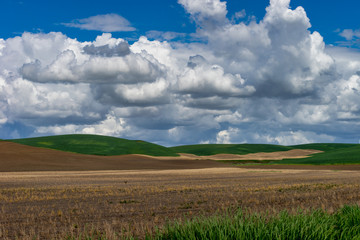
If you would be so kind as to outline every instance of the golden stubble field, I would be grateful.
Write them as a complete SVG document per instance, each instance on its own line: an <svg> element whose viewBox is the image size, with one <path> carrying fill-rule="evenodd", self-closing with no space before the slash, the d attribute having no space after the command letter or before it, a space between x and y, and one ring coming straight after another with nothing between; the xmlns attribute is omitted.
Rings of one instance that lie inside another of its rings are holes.
<svg viewBox="0 0 360 240"><path fill-rule="evenodd" d="M78 236L82 233L103 233L110 237L131 235L143 238L146 232L150 233L170 220L190 218L201 215L211 215L239 208L246 209L251 212L264 212L273 213L285 209L295 212L299 209L321 208L331 212L346 204L360 204L360 171L328 170L312 170L224 168L211 168L209 169L171 170L98 171L40 172L17 172L0 174L0 239L63 239L69 236Z"/></svg>

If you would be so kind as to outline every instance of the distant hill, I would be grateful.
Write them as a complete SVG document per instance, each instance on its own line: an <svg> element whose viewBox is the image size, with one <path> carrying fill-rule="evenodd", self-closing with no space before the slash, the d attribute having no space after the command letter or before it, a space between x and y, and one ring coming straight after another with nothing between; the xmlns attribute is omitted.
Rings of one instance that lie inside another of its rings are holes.
<svg viewBox="0 0 360 240"><path fill-rule="evenodd" d="M178 153L187 153L194 154L200 156L206 156L218 154L237 154L241 155L245 154L263 152L267 152L286 151L294 149L293 147L283 146L279 145L261 144L201 144L197 145L188 145L173 147L169 148Z"/></svg>
<svg viewBox="0 0 360 240"><path fill-rule="evenodd" d="M132 154L142 154L152 156L179 156L174 150L155 144L139 140L129 140L120 138L96 135L75 134L73 135L65 135L42 137L21 139L7 140L9 141L30 146L46 148L59 150L69 152L93 155L110 156Z"/></svg>
<svg viewBox="0 0 360 240"><path fill-rule="evenodd" d="M39 171L86 171L109 170L155 170L178 169L195 169L219 167L228 167L225 164L214 161L207 160L197 161L191 161L176 157L164 156L128 155L105 156L93 155L87 155L45 148L29 146L7 141L0 141L0 172L16 172Z"/></svg>
<svg viewBox="0 0 360 240"><path fill-rule="evenodd" d="M309 164L313 165L332 164L360 164L360 144L319 143L287 146L264 144L203 144L178 146L169 148L140 140L129 140L120 138L96 135L74 134L76 135L66 135L42 137L21 139L7 140L12 142L30 146L59 150L68 152L92 155L109 156L133 154L140 154L152 156L179 156L178 153L184 153L193 154L199 156L206 156L220 154L234 154L243 155L251 153L288 151L294 149L311 149L325 151L322 153L315 154L307 158L299 159L286 159L273 161L274 164Z"/></svg>
<svg viewBox="0 0 360 240"><path fill-rule="evenodd" d="M360 164L360 144L323 143L314 143L312 144L308 144L288 146L261 144L211 144L189 145L173 147L171 149L178 153L188 153L200 156L206 156L225 153L230 154L237 154L241 155L245 154L263 152L271 152L286 151L294 149L308 149L324 151L323 153L318 153L306 158L298 159L292 159L276 160L271 163L276 164L306 164L315 165L338 164ZM242 163L241 159L238 163Z"/></svg>
<svg viewBox="0 0 360 240"><path fill-rule="evenodd" d="M360 144L346 144L328 143L322 144L324 143L317 143L315 144L310 144L291 146L298 149L312 149L324 151L324 153L319 153L312 156L308 158L300 159L286 159L276 162L276 164L309 164L313 165L334 164L360 164Z"/></svg>
<svg viewBox="0 0 360 240"><path fill-rule="evenodd" d="M359 146L359 144L353 144L335 143L312 143L308 144L305 144L289 146L295 149L311 149L323 151L325 152L330 151L343 149Z"/></svg>

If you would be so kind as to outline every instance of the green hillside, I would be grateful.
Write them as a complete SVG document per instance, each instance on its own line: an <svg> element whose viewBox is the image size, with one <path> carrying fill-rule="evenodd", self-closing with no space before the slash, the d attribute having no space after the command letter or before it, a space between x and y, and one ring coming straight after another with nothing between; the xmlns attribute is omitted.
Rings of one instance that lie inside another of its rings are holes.
<svg viewBox="0 0 360 240"><path fill-rule="evenodd" d="M338 150L342 149L349 148L356 146L358 146L358 144L352 144L334 143L313 143L309 144L306 144L290 146L293 147L295 149L311 149L323 151L327 152L328 151Z"/></svg>
<svg viewBox="0 0 360 240"><path fill-rule="evenodd" d="M286 159L273 161L273 164L312 164L316 165L327 164L360 164L360 144L354 144L320 143L287 146L264 144L210 144L188 145L167 148L159 145L139 140L130 140L113 137L94 135L86 135L76 134L74 135L64 135L21 139L9 140L8 141L31 146L47 148L70 152L85 154L109 156L114 155L137 154L141 154L153 156L178 156L178 153L188 153L200 156L206 156L218 154L245 154L261 152L266 152L287 151L293 149L311 149L324 151L324 153L315 154L310 157L302 159Z"/></svg>
<svg viewBox="0 0 360 240"><path fill-rule="evenodd" d="M76 134L74 135L66 135L43 137L21 139L9 140L9 141L30 146L47 148L70 152L85 154L109 156L114 155L137 154L142 154L154 156L179 156L173 150L159 145L139 140L128 140L119 138L95 135L86 135Z"/></svg>
<svg viewBox="0 0 360 240"><path fill-rule="evenodd" d="M237 154L241 155L251 153L264 152L287 151L295 148L291 147L278 145L262 144L202 144L198 145L189 145L173 147L169 148L178 153L187 153L194 154L200 156L206 156L218 154Z"/></svg>
<svg viewBox="0 0 360 240"><path fill-rule="evenodd" d="M328 164L360 164L360 145L358 144L325 143L316 143L312 144L308 144L288 146L261 144L212 144L190 145L181 146L169 148L178 153L188 153L200 156L205 156L224 153L231 154L244 154L262 152L287 151L293 149L311 149L324 151L324 153L320 153L314 154L310 157L301 159L294 159L274 160L271 164L311 164L315 165ZM235 162L239 163L243 162L243 160ZM266 162L260 162L264 164Z"/></svg>
<svg viewBox="0 0 360 240"><path fill-rule="evenodd" d="M321 150L325 152L323 153L314 154L310 157L302 159L286 159L279 161L273 163L280 164L310 164L314 165L331 164L360 164L360 144L305 144L307 145L293 146L294 148L311 149Z"/></svg>

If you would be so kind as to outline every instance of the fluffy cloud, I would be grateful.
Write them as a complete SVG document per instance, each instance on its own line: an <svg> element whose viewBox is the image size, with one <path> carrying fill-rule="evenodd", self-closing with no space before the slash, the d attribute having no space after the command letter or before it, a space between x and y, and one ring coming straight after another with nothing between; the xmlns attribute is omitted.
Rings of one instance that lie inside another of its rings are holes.
<svg viewBox="0 0 360 240"><path fill-rule="evenodd" d="M346 29L341 32L340 33L339 35L343 37L347 40L353 40L355 38L360 38L360 30L359 30Z"/></svg>
<svg viewBox="0 0 360 240"><path fill-rule="evenodd" d="M236 19L240 19L246 17L246 10L244 9L235 13L233 18Z"/></svg>
<svg viewBox="0 0 360 240"><path fill-rule="evenodd" d="M216 143L219 144L230 144L232 140L233 136L237 136L239 133L239 129L235 128L230 128L226 130L219 131L216 137Z"/></svg>
<svg viewBox="0 0 360 240"><path fill-rule="evenodd" d="M32 63L24 64L20 71L24 78L36 82L74 82L101 83L119 83L130 84L140 82L150 82L155 81L158 76L161 76L161 68L155 64L151 62L139 55L135 54L130 54L123 57L113 56L115 57L90 56L86 62L80 63L77 62L75 52L68 50L61 53L50 65L44 66L38 60Z"/></svg>
<svg viewBox="0 0 360 240"><path fill-rule="evenodd" d="M184 72L180 75L177 83L177 87L178 91L182 93L189 94L195 98L202 97L218 96L227 97L239 97L252 95L255 91L255 88L252 86L245 85L245 80L241 78L240 74L233 75L231 74L226 74L221 66L217 65L211 65L207 63L205 59L202 56L198 55L190 57L187 67Z"/></svg>
<svg viewBox="0 0 360 240"><path fill-rule="evenodd" d="M360 67L360 52L359 50L341 47L328 47L326 50L327 53L335 59L338 72L337 81L341 78L349 79L352 75L357 74L359 73Z"/></svg>
<svg viewBox="0 0 360 240"><path fill-rule="evenodd" d="M112 57L116 56L120 57L125 56L131 53L129 48L129 44L126 42L120 42L114 46L111 46L108 44L100 46L95 46L94 44L85 46L83 49L86 54L98 56L108 57Z"/></svg>
<svg viewBox="0 0 360 240"><path fill-rule="evenodd" d="M54 60L48 64L40 58L34 58L32 62L26 63L20 68L20 72L23 78L36 82L47 83L47 82L92 83L117 83L132 84L140 82L152 82L162 75L162 70L156 59L146 56L146 53L132 54L128 45L123 39L118 39L115 43L110 34L104 34L96 39L95 43L88 45L84 45L87 43L78 43L58 53ZM43 36L39 35L36 37L40 38ZM100 41L103 45L99 46Z"/></svg>
<svg viewBox="0 0 360 240"><path fill-rule="evenodd" d="M40 127L36 131L41 134L54 134L58 135L65 134L75 134L73 133L82 134L88 134L113 135L120 135L124 134L127 130L126 123L123 119L114 117L111 113L106 116L104 120L96 124L86 125L76 124L68 124L60 126L54 125L56 126Z"/></svg>
<svg viewBox="0 0 360 240"><path fill-rule="evenodd" d="M7 111L8 107L7 100L5 93L7 85L4 78L0 77L0 126L3 124L7 123L8 119L6 116Z"/></svg>
<svg viewBox="0 0 360 240"><path fill-rule="evenodd" d="M241 10L230 21L227 17L226 1L216 0L178 0L199 28L191 35L202 41L177 41L183 34L153 31L147 34L151 40L144 36L130 44L123 39L114 38L109 34L102 34L89 43L69 38L61 33L36 34L26 33L18 37L0 40L0 127L1 137L28 136L69 133L94 133L147 140L167 145L202 143L268 143L289 145L310 142L329 142L333 141L352 142L359 140L360 98L360 53L347 48L327 47L319 32L310 32L311 24L303 8L290 9L290 0L271 0L263 20L244 22L239 21L247 13ZM128 21L117 15L98 15L66 25L109 32L134 30ZM357 32L351 32L353 38Z"/></svg>
<svg viewBox="0 0 360 240"><path fill-rule="evenodd" d="M311 25L303 8L299 7L294 10L289 9L289 1L273 0L267 8L267 13L263 20L258 23L252 22L247 25L245 23L233 24L228 23L224 27L205 31L199 31L199 33L208 39L210 48L215 49L214 53L220 65L225 66L227 71L234 73L240 72L242 77L255 87L258 95L270 97L281 97L286 98L314 94L319 86L321 79L324 74L332 74L334 62L332 58L324 53L325 45L320 34L316 32L312 33L308 30Z"/></svg>
<svg viewBox="0 0 360 240"><path fill-rule="evenodd" d="M264 143L286 145L296 145L309 143L326 142L331 142L335 140L335 138L329 135L325 134L317 134L313 132L309 131L285 131L269 133L256 131L256 130L249 131L231 127L227 128L229 129L222 130L217 133L215 143L225 144L236 143Z"/></svg>
<svg viewBox="0 0 360 240"><path fill-rule="evenodd" d="M173 40L178 38L182 38L186 37L186 35L185 33L171 32L165 32L153 30L147 32L146 35L148 38L160 40L165 41Z"/></svg>
<svg viewBox="0 0 360 240"><path fill-rule="evenodd" d="M360 119L360 76L356 74L352 76L347 80L342 80L331 84L327 87L328 93L333 95L334 103L336 106L337 118L340 120L347 120L352 121Z"/></svg>
<svg viewBox="0 0 360 240"><path fill-rule="evenodd" d="M70 27L78 28L86 30L93 30L105 32L120 32L135 31L136 29L130 25L130 22L126 19L116 14L105 14L103 15L98 15L87 18L74 20L70 23L63 23L63 25Z"/></svg>
<svg viewBox="0 0 360 240"><path fill-rule="evenodd" d="M288 132L281 132L274 136L268 135L261 135L255 134L255 137L258 141L263 142L267 142L275 144L286 145L296 145L309 143L326 142L331 142L335 140L335 138L331 136L324 134L318 134L311 132L298 131L294 132L295 131L290 131Z"/></svg>
<svg viewBox="0 0 360 240"><path fill-rule="evenodd" d="M226 2L222 2L218 0L177 0L186 10L191 16L196 23L200 26L204 28L214 28L227 22L226 14L227 14Z"/></svg>
<svg viewBox="0 0 360 240"><path fill-rule="evenodd" d="M127 85L116 84L114 85L102 85L94 86L93 89L95 96L101 103L116 106L147 106L167 104L170 100L168 90L169 85L165 79L161 78L154 82L150 83Z"/></svg>
<svg viewBox="0 0 360 240"><path fill-rule="evenodd" d="M68 85L51 86L53 85L38 85L20 78L18 78L11 81L2 92L6 99L7 107L6 115L9 122L21 121L21 122L35 126L49 125L59 123L57 124L62 124L70 122L77 124L78 123L87 123L101 120L105 115L107 111L107 107L105 107L96 102L91 96L91 91L88 85L79 85L76 89Z"/></svg>

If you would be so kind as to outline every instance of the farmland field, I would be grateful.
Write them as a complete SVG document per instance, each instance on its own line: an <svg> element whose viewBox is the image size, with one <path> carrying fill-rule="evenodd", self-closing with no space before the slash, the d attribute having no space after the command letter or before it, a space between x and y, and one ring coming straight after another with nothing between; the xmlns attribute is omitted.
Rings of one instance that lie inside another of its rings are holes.
<svg viewBox="0 0 360 240"><path fill-rule="evenodd" d="M0 239L47 239L54 238L63 239L70 236L75 237L86 234L94 236L103 235L110 239L116 239L120 236L133 236L143 238L146 233L152 233L158 227L162 228L168 220L190 219L202 215L207 216L240 208L252 212L261 212L276 213L285 209L295 213L299 208L304 209L321 208L331 213L346 204L360 204L360 171L320 170L259 170L236 168L210 168L212 169L144 170L118 171L26 172L0 173Z"/></svg>
<svg viewBox="0 0 360 240"><path fill-rule="evenodd" d="M251 214L263 214L273 221L275 228L281 225L276 217L286 222L293 220L297 222L312 221L310 216L301 220L290 217L300 211L319 209L324 213L313 212L319 220L326 219L331 233L324 230L323 234L332 234L336 240L341 232L332 233L334 222L345 216L335 215L344 211L353 212L358 216L359 208L348 208L344 205L360 205L360 144L312 144L293 146L283 146L259 144L195 145L169 148L146 142L91 135L66 135L62 136L0 141L0 239L102 239L143 238L156 235L159 239L178 238L178 232L204 228L200 224L223 224L211 216L229 215L226 221L234 222L231 217L238 218L239 211ZM168 221L181 223L173 228L168 228ZM283 214L284 209L289 212L289 216ZM252 218L258 224L257 215ZM271 230L263 228L264 232ZM181 237L186 240L186 234Z"/></svg>
<svg viewBox="0 0 360 240"><path fill-rule="evenodd" d="M318 165L341 164L360 164L360 144L354 144L321 143L287 146L264 144L208 144L190 145L171 147L166 147L140 140L129 140L120 138L96 135L74 134L76 135L65 135L20 139L6 141L33 147L63 151L73 153L84 154L94 156L119 156L139 154L142 155L160 157L174 157L173 160L178 156L178 160L186 154L186 158L212 160L241 160L239 163L246 163L242 160L267 160L260 163L287 164L305 164ZM288 153L303 151L313 151L307 153L294 155ZM260 157L255 154L267 154L271 154L265 157ZM271 156L279 152L281 156Z"/></svg>

